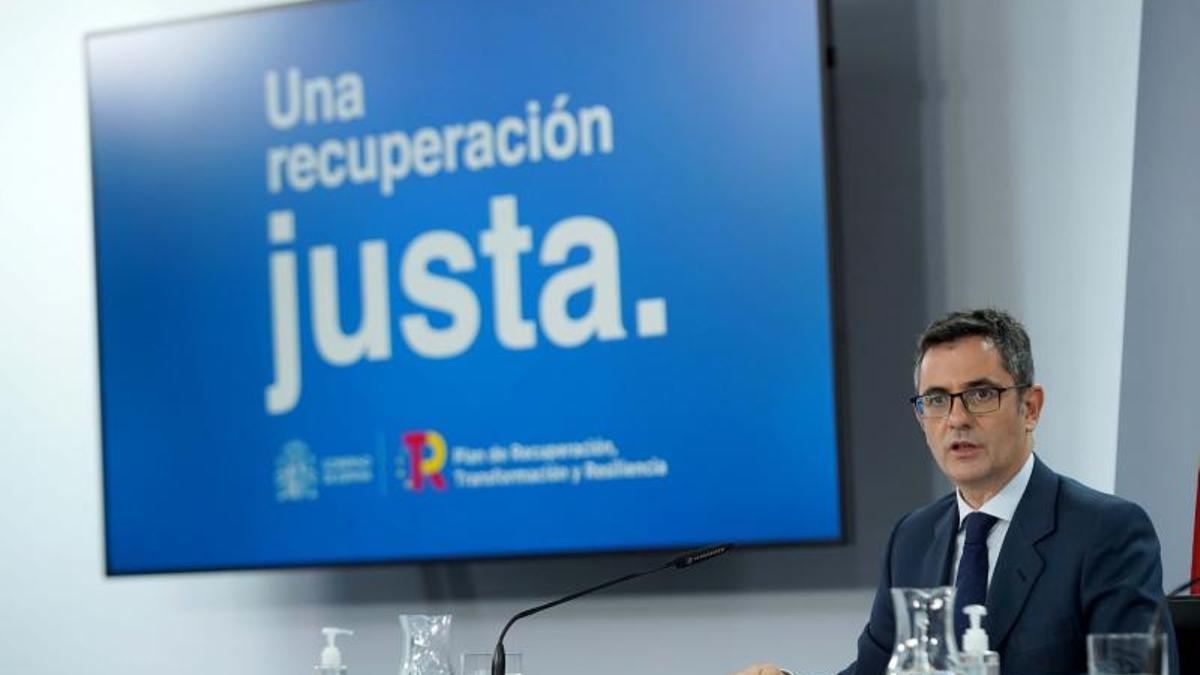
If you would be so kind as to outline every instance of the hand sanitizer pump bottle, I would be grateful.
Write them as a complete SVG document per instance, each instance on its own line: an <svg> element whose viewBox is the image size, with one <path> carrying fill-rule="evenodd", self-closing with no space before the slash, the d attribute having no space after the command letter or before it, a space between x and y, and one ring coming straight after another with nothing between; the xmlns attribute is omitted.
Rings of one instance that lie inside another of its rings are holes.
<svg viewBox="0 0 1200 675"><path fill-rule="evenodd" d="M343 665L342 654L336 643L337 635L352 635L354 631L333 627L326 627L321 630L326 640L326 644L320 655L320 663L314 668L320 675L344 675L347 671L347 667Z"/></svg>
<svg viewBox="0 0 1200 675"><path fill-rule="evenodd" d="M964 675L1000 675L1000 666L999 655L994 651L989 651L988 636L982 626L982 617L988 613L983 605L969 605L962 610L969 618L970 626L965 632L962 639L962 649L960 653L960 662L962 663Z"/></svg>

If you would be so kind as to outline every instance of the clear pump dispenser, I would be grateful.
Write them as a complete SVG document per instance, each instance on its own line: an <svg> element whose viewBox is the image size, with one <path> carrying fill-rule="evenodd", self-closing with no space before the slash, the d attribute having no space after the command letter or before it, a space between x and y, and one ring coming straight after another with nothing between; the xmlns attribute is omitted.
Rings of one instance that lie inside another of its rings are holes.
<svg viewBox="0 0 1200 675"><path fill-rule="evenodd" d="M969 605L962 610L969 618L970 625L963 635L960 657L963 668L964 675L999 675L999 655L989 649L989 638L982 626L982 618L988 613L983 605Z"/></svg>
<svg viewBox="0 0 1200 675"><path fill-rule="evenodd" d="M352 635L354 631L333 627L326 627L321 629L327 643L320 653L320 662L314 669L321 675L342 675L347 672L347 668L343 663L342 654L336 643L338 635Z"/></svg>

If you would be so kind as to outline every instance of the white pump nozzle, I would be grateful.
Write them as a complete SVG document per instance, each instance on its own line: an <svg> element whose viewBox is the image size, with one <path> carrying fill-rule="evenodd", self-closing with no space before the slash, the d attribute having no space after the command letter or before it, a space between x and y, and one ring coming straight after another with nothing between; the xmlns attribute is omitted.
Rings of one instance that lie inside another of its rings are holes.
<svg viewBox="0 0 1200 675"><path fill-rule="evenodd" d="M965 631L962 642L963 651L969 654L982 654L989 650L988 635L982 627L982 619L987 613L986 607L982 605L970 605L963 608L963 612L969 617L970 627Z"/></svg>
<svg viewBox="0 0 1200 675"><path fill-rule="evenodd" d="M327 669L341 669L343 666L341 653L336 644L336 639L338 635L352 635L354 631L335 627L325 627L321 629L326 639L327 643L321 653L319 666L322 670Z"/></svg>

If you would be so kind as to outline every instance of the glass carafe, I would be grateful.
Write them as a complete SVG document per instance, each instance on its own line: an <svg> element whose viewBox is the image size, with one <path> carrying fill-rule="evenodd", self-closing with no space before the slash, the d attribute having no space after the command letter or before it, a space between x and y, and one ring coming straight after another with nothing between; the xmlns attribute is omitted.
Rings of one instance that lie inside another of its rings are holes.
<svg viewBox="0 0 1200 675"><path fill-rule="evenodd" d="M398 675L453 675L449 650L450 615L400 615L403 653Z"/></svg>
<svg viewBox="0 0 1200 675"><path fill-rule="evenodd" d="M960 671L957 643L954 637L954 622L953 618L955 589L951 586L927 589L911 588L895 588L891 590L895 614L895 645L887 670L887 675L954 675Z"/></svg>

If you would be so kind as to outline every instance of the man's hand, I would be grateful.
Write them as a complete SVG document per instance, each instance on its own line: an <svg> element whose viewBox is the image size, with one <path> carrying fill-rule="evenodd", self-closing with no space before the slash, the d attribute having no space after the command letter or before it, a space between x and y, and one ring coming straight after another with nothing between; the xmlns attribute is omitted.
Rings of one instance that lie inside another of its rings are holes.
<svg viewBox="0 0 1200 675"><path fill-rule="evenodd" d="M739 672L735 675L783 675L783 672L777 666L770 664L755 664Z"/></svg>

